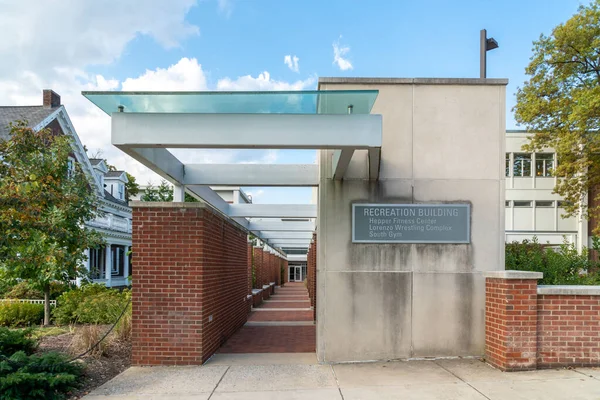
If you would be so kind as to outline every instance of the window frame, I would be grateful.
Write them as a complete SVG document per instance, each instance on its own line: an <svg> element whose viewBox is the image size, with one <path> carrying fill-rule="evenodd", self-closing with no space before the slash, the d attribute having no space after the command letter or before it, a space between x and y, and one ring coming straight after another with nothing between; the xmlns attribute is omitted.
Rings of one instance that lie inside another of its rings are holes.
<svg viewBox="0 0 600 400"><path fill-rule="evenodd" d="M512 169L512 173L514 177L532 177L532 153L513 153ZM525 166L528 162L529 166L529 171L528 175L525 175ZM516 174L517 168L520 169L520 174ZM516 164L520 162L520 166L518 168Z"/></svg>

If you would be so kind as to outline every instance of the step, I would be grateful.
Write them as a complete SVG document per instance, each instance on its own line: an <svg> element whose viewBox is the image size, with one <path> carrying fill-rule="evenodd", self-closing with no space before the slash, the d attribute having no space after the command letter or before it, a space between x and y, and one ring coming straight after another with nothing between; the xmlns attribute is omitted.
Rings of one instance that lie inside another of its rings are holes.
<svg viewBox="0 0 600 400"><path fill-rule="evenodd" d="M253 308L252 311L263 311L261 312L270 311L277 311L275 312L284 311L288 312L297 311L310 311L313 309L311 308L270 308L260 307L258 308Z"/></svg>

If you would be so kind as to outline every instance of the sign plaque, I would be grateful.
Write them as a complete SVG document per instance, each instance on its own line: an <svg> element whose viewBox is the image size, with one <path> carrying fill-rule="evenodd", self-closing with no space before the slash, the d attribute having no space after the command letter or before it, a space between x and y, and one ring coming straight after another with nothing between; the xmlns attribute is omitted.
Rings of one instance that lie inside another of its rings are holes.
<svg viewBox="0 0 600 400"><path fill-rule="evenodd" d="M470 204L352 204L352 243L470 243Z"/></svg>

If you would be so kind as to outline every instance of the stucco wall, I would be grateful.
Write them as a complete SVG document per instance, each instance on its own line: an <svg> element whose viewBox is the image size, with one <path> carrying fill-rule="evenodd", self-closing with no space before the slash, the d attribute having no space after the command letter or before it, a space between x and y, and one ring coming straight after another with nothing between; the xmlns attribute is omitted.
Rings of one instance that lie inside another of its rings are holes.
<svg viewBox="0 0 600 400"><path fill-rule="evenodd" d="M317 354L320 361L328 362L437 356L480 355L484 353L484 297L485 285L482 271L504 269L504 196L505 80L386 80L339 80L324 78L319 83L320 90L363 89L379 89L379 95L371 113L383 115L383 138L379 181L368 181L367 151L356 151L343 181L332 181L332 150L319 151L320 175L318 229L319 241L317 265ZM352 244L351 239L351 204L356 202L385 203L433 203L458 202L471 204L471 244Z"/></svg>

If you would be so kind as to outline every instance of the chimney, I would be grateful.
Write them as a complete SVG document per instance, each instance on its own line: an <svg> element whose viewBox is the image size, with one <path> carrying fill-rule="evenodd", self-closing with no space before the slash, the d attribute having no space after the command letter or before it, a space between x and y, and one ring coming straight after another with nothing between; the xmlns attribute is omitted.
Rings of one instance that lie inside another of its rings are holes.
<svg viewBox="0 0 600 400"><path fill-rule="evenodd" d="M61 104L60 97L57 93L52 90L48 89L44 89L43 92L43 107L46 108L50 108L59 107Z"/></svg>

